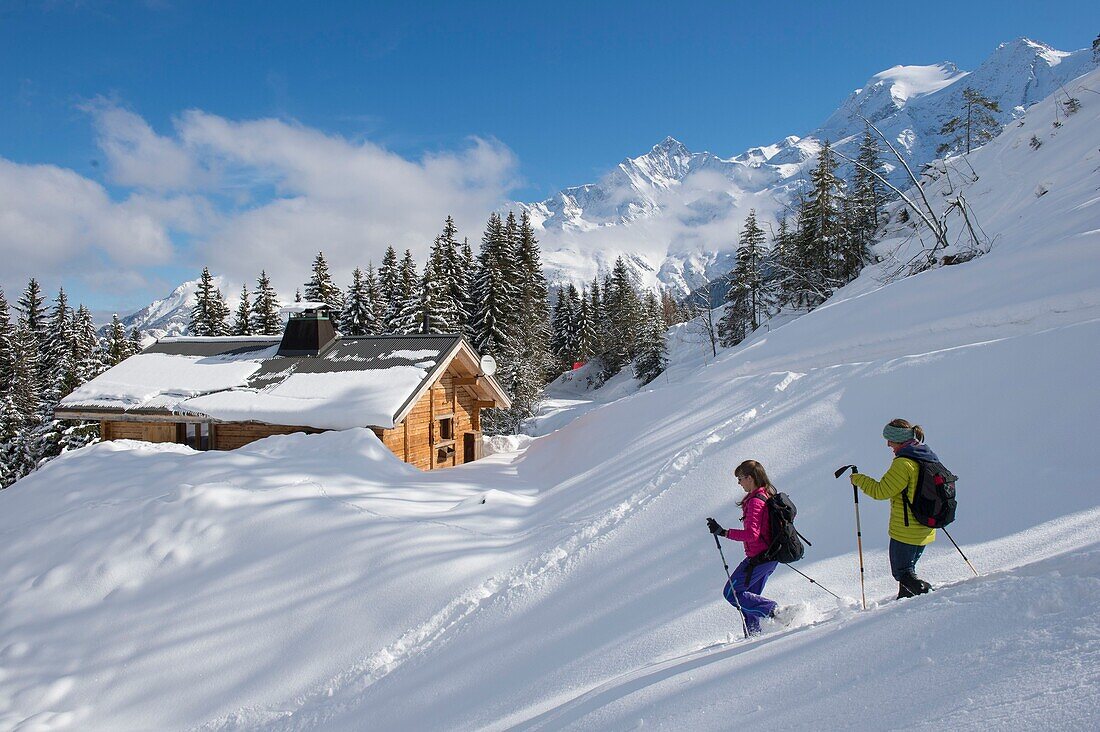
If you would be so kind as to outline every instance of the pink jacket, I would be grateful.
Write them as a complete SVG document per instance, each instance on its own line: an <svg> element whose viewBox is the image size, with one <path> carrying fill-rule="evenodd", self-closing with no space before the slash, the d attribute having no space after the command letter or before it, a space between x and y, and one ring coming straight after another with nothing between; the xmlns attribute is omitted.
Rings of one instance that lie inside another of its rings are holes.
<svg viewBox="0 0 1100 732"><path fill-rule="evenodd" d="M749 494L742 506L744 511L743 521L744 529L727 529L726 538L744 543L746 556L751 557L761 553L767 549L771 542L771 533L767 508L765 502L768 496L765 488L758 488Z"/></svg>

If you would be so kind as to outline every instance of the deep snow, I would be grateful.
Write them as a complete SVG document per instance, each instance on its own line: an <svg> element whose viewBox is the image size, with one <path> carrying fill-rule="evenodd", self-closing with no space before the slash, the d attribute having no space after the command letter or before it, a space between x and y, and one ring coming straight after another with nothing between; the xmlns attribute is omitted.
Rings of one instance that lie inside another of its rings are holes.
<svg viewBox="0 0 1100 732"><path fill-rule="evenodd" d="M735 723L815 727L992 729L1028 724L1095 729L1100 683L1100 511L1089 431L1100 408L1095 372L1100 346L1100 101L1081 91L1082 110L1053 129L1053 99L969 158L979 175L966 194L996 245L983 258L883 285L874 266L826 305L712 358L686 327L677 329L670 371L640 391L625 378L597 397L562 384L536 433L475 464L424 474L398 462L366 430L269 438L232 453L196 453L185 447L126 442L102 444L63 456L0 494L0 727L19 729L525 729L728 728ZM886 504L861 500L870 610L860 611L851 487L831 471L846 462L880 475L891 458L878 432L895 415L923 423L931 445L960 478L960 516L951 530L984 576L976 580L942 536L926 553L921 572L940 589L930 596L895 603L886 565ZM759 458L800 507L798 525L814 544L799 568L846 598L839 603L786 568L776 571L766 594L794 607L795 622L746 644L733 611L721 598L724 571L702 519L737 520L732 467L747 457ZM1069 85L1100 89L1100 70ZM897 228L880 251L904 245L905 228Z"/></svg>

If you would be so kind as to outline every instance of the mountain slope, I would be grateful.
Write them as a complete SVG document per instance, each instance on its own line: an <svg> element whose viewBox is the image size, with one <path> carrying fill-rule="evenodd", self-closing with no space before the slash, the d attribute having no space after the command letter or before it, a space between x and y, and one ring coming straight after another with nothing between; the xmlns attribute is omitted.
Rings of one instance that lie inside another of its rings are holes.
<svg viewBox="0 0 1100 732"><path fill-rule="evenodd" d="M639 726L726 728L737 718L872 729L922 725L982 730L1024 720L1077 728L1095 728L1096 650L1100 645L1096 563L1100 513L1087 430L1100 406L1094 373L1100 346L1100 155L1095 142L1100 105L1080 93L1084 107L1060 128L1051 127L1056 99L1047 99L968 160L978 175L965 189L983 228L997 239L989 255L883 285L873 267L819 309L699 364L701 346L680 329L673 368L646 389L600 406L519 450L446 471L419 474L391 457L367 431L274 437L233 453L194 453L187 448L123 442L99 445L63 456L0 494L0 534L7 540L0 584L0 726L117 729L627 728ZM851 489L831 469L852 462L877 475L890 463L880 426L895 415L921 421L933 447L960 477L960 510L953 534L986 577L977 581L943 539L929 547L920 571L941 590L929 597L887 604L896 587L887 574L884 503L861 502L870 611L859 610ZM747 644L737 640L740 624L719 593L726 577L703 518L737 522L732 468L752 456L799 505L798 524L814 545L799 568L845 598L840 603L781 567L766 593L798 609L795 627ZM879 253L920 247L908 226L895 224ZM883 680L894 669L924 670L915 689ZM918 714L930 684L941 679L937 718ZM960 180L945 177L931 185L935 201ZM1100 70L1067 87L1100 88Z"/></svg>

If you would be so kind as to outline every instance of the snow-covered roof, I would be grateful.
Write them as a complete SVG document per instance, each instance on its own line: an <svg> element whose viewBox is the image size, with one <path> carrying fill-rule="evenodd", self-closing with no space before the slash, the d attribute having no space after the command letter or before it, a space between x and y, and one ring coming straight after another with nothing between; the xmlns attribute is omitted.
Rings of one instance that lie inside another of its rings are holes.
<svg viewBox="0 0 1100 732"><path fill-rule="evenodd" d="M414 401L459 352L467 364L476 364L476 354L459 335L340 337L317 357L279 357L279 338L168 338L129 358L65 396L54 412L60 417L88 413L204 419L226 422L256 421L269 424L334 429L368 426L390 428L402 420ZM490 398L505 406L508 400L496 382L486 376L484 384Z"/></svg>

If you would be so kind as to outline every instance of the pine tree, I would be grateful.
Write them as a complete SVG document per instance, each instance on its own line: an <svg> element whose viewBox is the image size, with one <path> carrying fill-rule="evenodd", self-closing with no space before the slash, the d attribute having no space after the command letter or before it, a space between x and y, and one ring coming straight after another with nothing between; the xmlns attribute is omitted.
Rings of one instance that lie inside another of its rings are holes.
<svg viewBox="0 0 1100 732"><path fill-rule="evenodd" d="M129 351L125 329L120 320L118 314L113 314L111 323L108 327L106 337L106 358L108 367L116 365L129 356Z"/></svg>
<svg viewBox="0 0 1100 732"><path fill-rule="evenodd" d="M252 335L252 307L249 298L249 293L246 285L244 285L241 292L240 299L231 328L231 334L238 336L248 336Z"/></svg>
<svg viewBox="0 0 1100 732"><path fill-rule="evenodd" d="M556 376L560 371L556 366L550 350L551 331L547 283L543 272L538 244L533 232L528 214L525 210L521 215L516 235L515 264L517 276L516 311L517 331L521 342L519 350L529 368L542 379L548 380ZM571 324L572 330L576 331L574 318ZM575 335L572 347L576 351ZM573 295L577 294L574 286Z"/></svg>
<svg viewBox="0 0 1100 732"><path fill-rule="evenodd" d="M963 109L961 114L948 120L941 128L939 134L949 138L937 148L937 154L941 155L964 148L966 153L970 153L973 147L977 147L994 138L1003 127L993 114L1001 111L998 103L985 97L979 92L971 87L966 87L963 91Z"/></svg>
<svg viewBox="0 0 1100 732"><path fill-rule="evenodd" d="M586 289L582 289L578 299L577 314L578 340L577 355L580 360L587 361L591 359L597 351L596 321L592 311L591 299Z"/></svg>
<svg viewBox="0 0 1100 732"><path fill-rule="evenodd" d="M741 342L747 335L751 317L751 303L749 295L749 288L740 280L733 278L725 297L726 304L717 328L719 342L726 347L731 347Z"/></svg>
<svg viewBox="0 0 1100 732"><path fill-rule="evenodd" d="M382 298L379 282L373 264L369 262L366 277L364 281L364 287L368 301L372 304L371 311L371 325L368 335L379 335L383 333L385 312L386 308Z"/></svg>
<svg viewBox="0 0 1100 732"><path fill-rule="evenodd" d="M335 327L340 328L338 318L344 307L344 301L343 294L332 278L326 261L322 252L318 252L313 264L311 279L305 285L304 297L306 301L323 303L329 308Z"/></svg>
<svg viewBox="0 0 1100 732"><path fill-rule="evenodd" d="M668 364L668 353L665 338L667 327L660 304L656 296L652 291L648 291L645 300L645 322L643 328L643 342L636 364L634 375L644 385L650 383L665 370Z"/></svg>
<svg viewBox="0 0 1100 732"><path fill-rule="evenodd" d="M441 310L454 315L448 315L448 320L453 323L456 332L461 332L472 315L467 308L468 295L463 291L463 279L462 275L463 263L457 240L457 229L451 216L447 216L443 230L433 244L431 255L433 276L438 284L438 292L434 295Z"/></svg>
<svg viewBox="0 0 1100 732"><path fill-rule="evenodd" d="M11 322L10 308L2 289L0 287L0 398L5 397L12 381L14 327Z"/></svg>
<svg viewBox="0 0 1100 732"><path fill-rule="evenodd" d="M576 317L567 298L565 288L559 288L557 293L556 300L552 313L552 327L551 348L558 360L559 366L563 370L569 368L575 355L575 342L572 338L572 331L575 326Z"/></svg>
<svg viewBox="0 0 1100 732"><path fill-rule="evenodd" d="M811 175L811 190L808 198L801 207L799 217L800 267L804 269L803 278L806 282L805 293L809 305L815 306L827 299L837 285L841 268L840 261L846 234L842 217L843 183L836 174L837 164L827 139L819 154L818 163Z"/></svg>
<svg viewBox="0 0 1100 732"><path fill-rule="evenodd" d="M254 335L280 335L283 331L282 319L280 315L280 306L277 294L263 269L257 280L257 288L251 314L250 330Z"/></svg>
<svg viewBox="0 0 1100 732"><path fill-rule="evenodd" d="M515 293L514 279L509 279L510 259L500 216L494 213L490 217L482 241L473 287L474 299L476 306L472 321L475 348L482 354L492 355L500 361L504 357L505 347L512 333L509 329L514 311Z"/></svg>
<svg viewBox="0 0 1100 732"><path fill-rule="evenodd" d="M468 315L463 323L463 335L472 343L474 339L473 321L476 308L473 292L474 280L477 266L468 237L464 238L459 260L458 281L459 304L462 311Z"/></svg>
<svg viewBox="0 0 1100 732"><path fill-rule="evenodd" d="M765 277L766 252L765 248L766 238L764 231L758 225L754 209L751 209L739 239L739 246L736 253L737 261L733 277L746 291L749 326L752 330L756 330L769 312L775 300L774 289Z"/></svg>
<svg viewBox="0 0 1100 732"><path fill-rule="evenodd" d="M136 327L132 327L127 340L127 357L141 353L143 349L141 341L141 334Z"/></svg>
<svg viewBox="0 0 1100 732"><path fill-rule="evenodd" d="M228 334L228 327L226 321L229 315L229 309L223 298L221 291L215 286L213 278L208 268L204 266L196 294L196 305L192 308L188 331L190 335L199 336L220 336Z"/></svg>
<svg viewBox="0 0 1100 732"><path fill-rule="evenodd" d="M341 316L342 331L345 335L358 336L365 336L375 334L377 327L375 316L374 303L362 270L357 267L353 271L351 284L348 289L345 299L345 308Z"/></svg>
<svg viewBox="0 0 1100 732"><path fill-rule="evenodd" d="M45 299L40 286L35 278L31 278L25 290L17 302L15 309L19 316L25 321L30 332L36 337L38 347L41 348L47 336L48 322L46 315Z"/></svg>
<svg viewBox="0 0 1100 732"><path fill-rule="evenodd" d="M37 365L39 361L38 342L25 316L17 321L13 343L13 378L0 417L0 429L5 439L0 447L3 451L0 461L6 465L7 480L9 484L33 471L37 462L34 452L33 439L34 433L40 424L43 410Z"/></svg>
<svg viewBox="0 0 1100 732"><path fill-rule="evenodd" d="M387 247L378 271L378 278L381 304L384 308L382 327L384 333L390 333L395 332L394 323L403 299L400 269L396 252L392 245Z"/></svg>
<svg viewBox="0 0 1100 732"><path fill-rule="evenodd" d="M74 316L74 326L73 361L77 378L77 386L91 380L100 374L103 369L103 363L99 356L99 341L90 311L82 304L78 308Z"/></svg>
<svg viewBox="0 0 1100 732"><path fill-rule="evenodd" d="M623 367L637 356L642 338L644 322L644 311L630 274L622 257L618 257L610 275L605 281L604 292L604 331L601 336L604 348L599 355L603 363L603 376L608 378L618 373Z"/></svg>
<svg viewBox="0 0 1100 732"><path fill-rule="evenodd" d="M45 381L48 385L42 396L50 406L69 393L77 385L76 365L73 361L74 344L73 313L63 288L60 288L54 306L47 319L47 331L42 348Z"/></svg>
<svg viewBox="0 0 1100 732"><path fill-rule="evenodd" d="M420 333L423 326L424 318L423 309L424 301L422 284L423 280L418 276L415 263L412 258L411 251L407 249L399 267L398 306L391 324L391 332L402 334L413 334Z"/></svg>
<svg viewBox="0 0 1100 732"><path fill-rule="evenodd" d="M440 273L445 262L429 259L426 265L421 283L422 304L420 333L461 333L460 317L449 281Z"/></svg>

